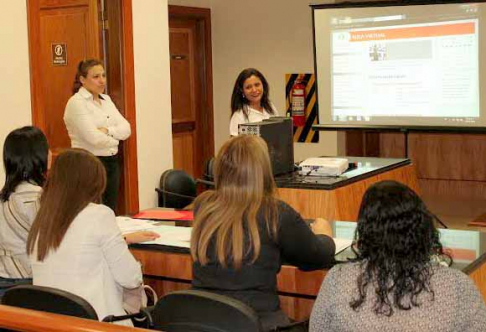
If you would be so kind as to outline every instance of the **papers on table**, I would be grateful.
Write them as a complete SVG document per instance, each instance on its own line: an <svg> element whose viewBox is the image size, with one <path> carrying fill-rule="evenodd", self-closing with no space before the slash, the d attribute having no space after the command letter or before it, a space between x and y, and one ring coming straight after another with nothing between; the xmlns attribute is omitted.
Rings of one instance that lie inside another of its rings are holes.
<svg viewBox="0 0 486 332"><path fill-rule="evenodd" d="M153 244L169 246L186 248L190 248L190 241L191 237L192 227L188 227L168 226L163 225L151 229L151 231L158 233L160 237L152 241L145 242L142 244Z"/></svg>
<svg viewBox="0 0 486 332"><path fill-rule="evenodd" d="M335 254L337 254L341 252L351 246L353 240L340 238L333 238L336 248Z"/></svg>
<svg viewBox="0 0 486 332"><path fill-rule="evenodd" d="M190 248L190 240L192 227L183 227L168 225L160 225L160 222L150 220L136 219L125 217L117 217L116 219L122 233L124 234L137 231L148 230L158 233L160 237L152 241L145 242L142 244L152 244L179 247L186 248ZM333 238L336 246L336 254L346 249L352 244L352 240L340 238Z"/></svg>
<svg viewBox="0 0 486 332"><path fill-rule="evenodd" d="M124 234L138 231L149 230L158 226L156 222L150 220L134 219L127 217L116 217L116 221L122 233Z"/></svg>

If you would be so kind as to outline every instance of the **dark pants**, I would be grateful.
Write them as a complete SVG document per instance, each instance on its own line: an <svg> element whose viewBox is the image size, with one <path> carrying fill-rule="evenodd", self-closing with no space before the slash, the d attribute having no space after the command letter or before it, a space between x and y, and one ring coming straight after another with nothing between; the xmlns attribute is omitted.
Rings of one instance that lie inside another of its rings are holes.
<svg viewBox="0 0 486 332"><path fill-rule="evenodd" d="M117 155L105 157L101 156L98 157L102 162L105 168L107 177L107 183L105 191L103 194L103 204L109 207L114 211L116 210L119 189L120 177L120 172Z"/></svg>

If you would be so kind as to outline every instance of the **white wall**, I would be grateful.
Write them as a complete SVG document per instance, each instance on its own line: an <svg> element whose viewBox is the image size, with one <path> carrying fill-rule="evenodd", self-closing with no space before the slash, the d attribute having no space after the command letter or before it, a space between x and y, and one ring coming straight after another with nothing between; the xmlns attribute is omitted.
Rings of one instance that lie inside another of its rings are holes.
<svg viewBox="0 0 486 332"><path fill-rule="evenodd" d="M158 186L160 175L165 170L173 167L172 149L171 114L170 73L168 19L168 7L167 0L143 0L133 2L134 57L136 103L137 119L138 176L140 209L156 206L157 198L154 188Z"/></svg>
<svg viewBox="0 0 486 332"><path fill-rule="evenodd" d="M2 78L0 81L0 98L1 102L0 115L0 147L3 147L3 143L6 136L12 130L32 123L31 110L30 83L28 39L26 1L12 0L4 0L1 2L3 10L0 11L0 35L1 47L0 58ZM3 157L2 154L3 148L0 148L0 188L4 181Z"/></svg>
<svg viewBox="0 0 486 332"><path fill-rule="evenodd" d="M217 150L229 136L230 99L234 81L241 70L247 67L254 67L260 70L266 77L271 87L271 99L282 115L285 110L285 73L313 73L313 55L311 10L307 1L285 0L251 0L239 1L217 0L206 1L188 0L169 0L170 5L201 6L205 2L207 8L211 8L212 24L214 101L215 127L215 143ZM295 143L295 160L301 160L311 156L324 155L335 155L337 151L337 136L335 132L322 132L318 144ZM324 3L334 1L320 1Z"/></svg>

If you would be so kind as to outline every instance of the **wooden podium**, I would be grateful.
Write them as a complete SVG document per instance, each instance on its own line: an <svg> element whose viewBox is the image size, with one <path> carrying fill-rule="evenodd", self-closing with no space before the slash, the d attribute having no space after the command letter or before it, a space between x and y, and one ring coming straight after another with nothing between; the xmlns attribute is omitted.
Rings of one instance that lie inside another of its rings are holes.
<svg viewBox="0 0 486 332"><path fill-rule="evenodd" d="M374 183L384 180L393 180L403 183L419 193L418 181L414 168L409 159L374 158L360 157L346 157L349 161L357 164L357 168L349 171L338 177L323 178L312 176L302 176L295 174L287 178L281 177L276 178L278 189L279 198L286 202L301 214L304 218L309 219L320 217L331 221L335 220L342 221L356 221L362 198L367 188Z"/></svg>

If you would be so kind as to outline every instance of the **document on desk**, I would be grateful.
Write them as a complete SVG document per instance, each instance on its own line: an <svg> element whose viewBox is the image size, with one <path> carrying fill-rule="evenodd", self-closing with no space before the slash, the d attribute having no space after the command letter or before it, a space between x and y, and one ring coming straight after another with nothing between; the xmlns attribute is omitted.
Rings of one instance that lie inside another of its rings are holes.
<svg viewBox="0 0 486 332"><path fill-rule="evenodd" d="M158 223L156 221L139 219L134 219L127 217L116 217L116 221L122 233L124 234L132 232L147 230L151 230L156 227L158 227Z"/></svg>
<svg viewBox="0 0 486 332"><path fill-rule="evenodd" d="M160 237L152 241L143 242L142 244L153 244L169 246L186 248L190 248L190 241L191 237L192 227L187 227L169 226L164 225L149 229L152 231L158 233Z"/></svg>
<svg viewBox="0 0 486 332"><path fill-rule="evenodd" d="M335 254L337 254L343 251L349 247L351 246L353 240L349 239L337 238L333 238L335 244L336 250L335 249Z"/></svg>
<svg viewBox="0 0 486 332"><path fill-rule="evenodd" d="M192 227L180 227L176 226L156 225L151 225L150 230L159 234L160 237L152 241L143 242L143 244L154 244L186 248L190 248L190 241L191 237ZM348 239L337 238L333 238L336 248L336 254L337 254L352 245L352 240Z"/></svg>

